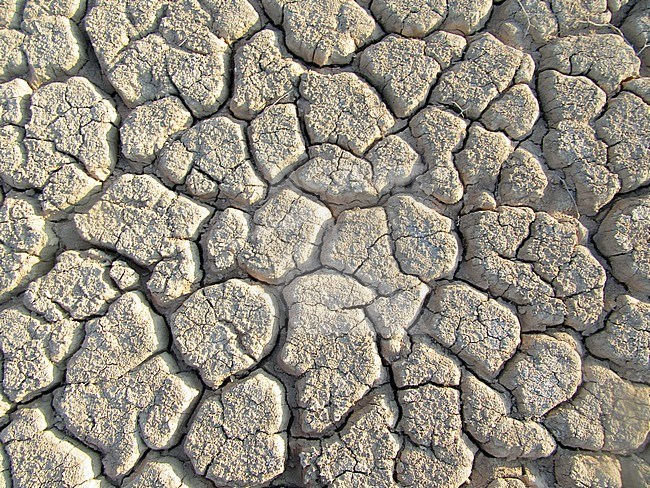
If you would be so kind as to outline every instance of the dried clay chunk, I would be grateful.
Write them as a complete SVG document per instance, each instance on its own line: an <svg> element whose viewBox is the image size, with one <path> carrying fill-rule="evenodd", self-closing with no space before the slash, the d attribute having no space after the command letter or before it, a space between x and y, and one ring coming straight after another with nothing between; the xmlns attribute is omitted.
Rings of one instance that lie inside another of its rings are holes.
<svg viewBox="0 0 650 488"><path fill-rule="evenodd" d="M462 434L460 395L457 389L430 385L424 385L417 388L398 391L397 396L403 414L397 427L405 433L404 449L401 453L397 469L397 479L411 486L421 486L431 482L436 486L456 488L462 485L469 477L472 468L473 454L469 443Z"/></svg>
<svg viewBox="0 0 650 488"><path fill-rule="evenodd" d="M267 108L251 122L248 131L251 150L256 166L269 183L274 184L279 181L307 159L304 137L301 130L296 107L291 104L279 104Z"/></svg>
<svg viewBox="0 0 650 488"><path fill-rule="evenodd" d="M181 427L189 415L200 392L200 382L193 374L181 372L172 356L165 351L169 344L168 330L163 318L153 312L143 296L138 292L128 292L113 303L104 317L87 321L85 341L68 362L65 386L56 392L54 403L68 430L85 443L102 453L105 473L114 480L128 473L147 449L165 449L176 444L181 434Z"/></svg>
<svg viewBox="0 0 650 488"><path fill-rule="evenodd" d="M467 122L449 111L443 110L437 107L427 106L408 122L416 142L416 147L423 156L423 159L427 166L427 171L417 179L417 184L423 192L446 204L454 204L462 199L464 191L457 168L455 167L452 153L460 149L465 138Z"/></svg>
<svg viewBox="0 0 650 488"><path fill-rule="evenodd" d="M650 383L650 303L636 299L628 295L621 295L616 302L616 308L608 317L604 329L586 339L586 344L589 350L596 356L609 360L613 363L612 368L624 377L633 381Z"/></svg>
<svg viewBox="0 0 650 488"><path fill-rule="evenodd" d="M519 51L503 44L489 33L478 35L469 45L465 53L464 59L442 74L432 94L432 99L437 102L454 108L461 111L472 119L478 119L491 101L507 88L515 77L521 65L524 58L523 54Z"/></svg>
<svg viewBox="0 0 650 488"><path fill-rule="evenodd" d="M265 484L284 472L287 453L286 429L289 417L284 388L277 379L264 372L258 371L242 380L235 381L203 399L198 408L183 444L184 450L199 474L205 476L219 486L245 487Z"/></svg>
<svg viewBox="0 0 650 488"><path fill-rule="evenodd" d="M459 60L467 42L460 36L441 31L430 36L426 40L408 39L397 36L389 36L366 49L360 57L360 71L368 76L374 86L384 94L389 105L396 115L401 118L408 117L425 104L427 97L441 70L447 68L452 60ZM447 59L442 59L438 51L449 51Z"/></svg>
<svg viewBox="0 0 650 488"><path fill-rule="evenodd" d="M630 92L621 92L619 95L609 100L605 114L595 122L598 135L607 145L608 167L620 177L622 191L630 191L647 184L650 180L650 169L647 164L650 151L650 105L640 97Z"/></svg>
<svg viewBox="0 0 650 488"><path fill-rule="evenodd" d="M270 197L253 215L253 228L246 247L240 256L240 264L252 276L262 281L273 284L288 281L298 274L318 268L318 253L323 233L331 219L331 213L322 203L290 188L285 188Z"/></svg>
<svg viewBox="0 0 650 488"><path fill-rule="evenodd" d="M168 138L190 127L193 121L191 113L186 109L181 101L175 97L168 97L147 103L132 110L121 126L120 133L123 154L131 160L142 163L151 163Z"/></svg>
<svg viewBox="0 0 650 488"><path fill-rule="evenodd" d="M372 17L354 0L261 0L267 13L275 23L281 24L285 33L287 48L305 60L320 66L334 64L348 64L356 51L368 43L380 37L381 30Z"/></svg>
<svg viewBox="0 0 650 488"><path fill-rule="evenodd" d="M544 458L552 454L556 447L556 443L553 437L542 425L531 420L524 421L513 418L507 402L501 394L469 373L465 373L461 381L464 426L467 430L486 452L495 457L513 459L517 458L532 459Z"/></svg>
<svg viewBox="0 0 650 488"><path fill-rule="evenodd" d="M52 322L69 317L76 320L85 320L105 313L110 303L120 295L110 275L111 264L112 258L104 252L92 249L87 251L66 251L58 255L56 265L45 276L31 282L24 296L24 302L32 310L39 313L48 320Z"/></svg>
<svg viewBox="0 0 650 488"><path fill-rule="evenodd" d="M0 208L0 271L0 302L5 301L14 291L26 285L47 266L47 260L51 258L55 251L58 240L53 232L51 224L45 220L36 201L31 198L23 196L7 197Z"/></svg>
<svg viewBox="0 0 650 488"><path fill-rule="evenodd" d="M0 43L3 47L3 52L0 56L0 80L4 81L12 78L21 77L28 79L32 86L38 86L48 82L59 80L78 74L82 71L90 72L88 65L91 60L86 45L85 37L80 28L79 23L85 11L86 3L82 0L68 0L64 2L12 0L3 2L0 25Z"/></svg>
<svg viewBox="0 0 650 488"><path fill-rule="evenodd" d="M117 129L120 119L111 100L85 78L75 77L66 81L47 84L34 91L23 80L15 79L0 86L0 178L9 185L17 189L37 189L42 191L39 197L44 212L49 215L69 211L100 189L100 183L109 177L117 160L118 133Z"/></svg>
<svg viewBox="0 0 650 488"><path fill-rule="evenodd" d="M408 184L418 174L422 172L423 168L418 155L405 139L396 135L390 135L376 143L368 152L364 160L337 146L329 143L313 146L309 150L309 160L290 175L291 179L296 185L309 192L317 194L325 202L329 203L335 212L357 206L365 206L377 203L380 198L395 186Z"/></svg>
<svg viewBox="0 0 650 488"><path fill-rule="evenodd" d="M146 457L133 474L125 478L121 486L124 488L209 488L208 482L200 477L195 475L189 463L183 463L176 458L171 456L162 456L155 454Z"/></svg>
<svg viewBox="0 0 650 488"><path fill-rule="evenodd" d="M461 374L459 361L427 336L418 334L414 336L408 354L394 362L391 366L396 384L398 388L417 386L429 383L444 386L459 386Z"/></svg>
<svg viewBox="0 0 650 488"><path fill-rule="evenodd" d="M488 19L492 6L492 0L475 1L459 0L444 1L438 0L377 0L370 3L370 7L373 13L385 29L391 32L397 32L408 37L422 37L438 27L448 31L459 31L465 34L472 34L483 26Z"/></svg>
<svg viewBox="0 0 650 488"><path fill-rule="evenodd" d="M12 402L28 401L62 380L65 370L65 361L79 345L83 337L83 324L67 319L51 323L20 305L15 305L0 311L0 349L3 361L2 376L2 392Z"/></svg>
<svg viewBox="0 0 650 488"><path fill-rule="evenodd" d="M200 226L209 215L209 210L195 203L191 200L167 189L152 176L125 174L116 179L89 211L75 216L75 223L82 237L96 244L116 250L141 265L150 266L161 260L174 244L176 240L191 240L197 237Z"/></svg>
<svg viewBox="0 0 650 488"><path fill-rule="evenodd" d="M13 485L17 487L42 486L55 486L63 488L100 488L108 485L101 475L101 462L97 454L66 435L55 426L55 416L47 397L18 410L12 414L10 423L0 434L0 439L7 452ZM6 483L7 487L13 486Z"/></svg>
<svg viewBox="0 0 650 488"><path fill-rule="evenodd" d="M97 245L112 249L133 260L139 265L153 267L153 273L148 284L156 302L164 306L168 305L191 291L201 278L200 263L198 248L192 241L198 237L199 230L211 213L209 209L168 189L152 176L125 174L116 179L97 202L85 213L75 215L75 224L81 237Z"/></svg>
<svg viewBox="0 0 650 488"><path fill-rule="evenodd" d="M100 0L94 3L85 17L85 28L100 63L109 80L128 107L133 107L171 95L178 96L195 116L204 117L213 114L227 100L230 80L230 44L260 29L259 14L247 0L237 0L230 2L202 2L191 0L135 3L125 0Z"/></svg>
<svg viewBox="0 0 650 488"><path fill-rule="evenodd" d="M224 275L232 271L237 267L240 254L245 249L252 225L252 219L250 215L238 209L230 207L217 214L203 238L204 264L209 271L219 276Z"/></svg>
<svg viewBox="0 0 650 488"><path fill-rule="evenodd" d="M620 175L614 172L614 167L608 162L607 145L596 137L596 131L589 125L568 119L558 123L556 127L551 128L543 140L543 147L544 155L549 166L554 169L562 168L575 187L577 210L587 215L594 215L606 204L611 201L621 188L622 170Z"/></svg>
<svg viewBox="0 0 650 488"><path fill-rule="evenodd" d="M236 51L234 58L234 85L233 94L229 107L238 118L250 119L266 108L278 102L293 102L298 96L298 83L301 75L305 70L302 66L291 58L284 49L281 37L276 32L269 29L265 29L254 36L246 43Z"/></svg>
<svg viewBox="0 0 650 488"><path fill-rule="evenodd" d="M604 486L620 488L624 486L621 477L621 466L619 460L613 456L602 453L596 453L585 451L577 451L566 449L558 449L555 455L554 472L557 482L563 486Z"/></svg>
<svg viewBox="0 0 650 488"><path fill-rule="evenodd" d="M640 62L631 46L627 44L624 38L616 34L594 34L560 37L552 40L540 49L541 56L540 70L553 69L568 75L584 75L591 79L607 93L613 93L622 81L628 78L638 76Z"/></svg>
<svg viewBox="0 0 650 488"><path fill-rule="evenodd" d="M595 243L600 251L608 258L612 268L612 274L619 280L625 283L632 288L646 294L650 292L650 196L632 197L619 200L607 214L594 238Z"/></svg>
<svg viewBox="0 0 650 488"><path fill-rule="evenodd" d="M171 321L172 334L181 356L187 364L198 369L205 383L211 387L217 387L229 376L250 368L258 362L273 348L278 330L278 310L274 299L263 287L236 279L204 288L191 295L173 315Z"/></svg>
<svg viewBox="0 0 650 488"><path fill-rule="evenodd" d="M321 255L321 264L353 276L365 285L374 289L380 295L369 305L367 310L377 332L385 339L389 339L409 328L417 318L420 308L429 289L427 285L417 277L405 274L400 268L400 264L395 256L390 224L386 210L382 207L346 210L339 215L336 223L326 235ZM418 210L415 200L408 196L400 202L395 202L394 215L399 214L399 207L419 213L425 222L430 219L444 227L446 218L438 216L436 212L423 206ZM411 233L414 241L424 243L437 241L438 233L427 235L427 224L420 223L404 233ZM443 250L438 257L434 251L433 256L413 256L412 265L416 266L419 257L435 259L453 253L453 243L449 248L445 245L450 243L443 231L439 242ZM445 268L449 267L453 268L453 263L443 259L435 263L431 273L444 273ZM411 256L401 254L399 258L405 261ZM400 231L399 224L395 230Z"/></svg>
<svg viewBox="0 0 650 488"><path fill-rule="evenodd" d="M573 397L582 379L581 360L575 340L567 334L558 332L551 335L541 334L526 334L522 336L521 347L512 360L506 366L500 378L500 382L512 392L516 399L519 413L528 417L540 417L557 405Z"/></svg>
<svg viewBox="0 0 650 488"><path fill-rule="evenodd" d="M516 316L509 308L466 284L454 282L438 286L429 300L420 328L426 332L468 364L470 368L482 377L491 378L497 375L505 362L513 355L519 344L520 325Z"/></svg>
<svg viewBox="0 0 650 488"><path fill-rule="evenodd" d="M392 479L396 457L400 448L400 438L393 432L397 419L397 406L387 395L379 393L369 398L367 404L355 411L349 418L346 425L341 431L323 439L315 440L300 440L296 442L300 455L303 480L306 486L383 486L395 486ZM354 469L349 469L349 460L354 460Z"/></svg>
<svg viewBox="0 0 650 488"><path fill-rule="evenodd" d="M361 155L376 141L385 135L394 123L394 119L377 93L358 76L352 73L324 74L310 72L302 76L300 91L303 98L300 102L304 115L304 121L312 144L327 142L339 145L357 155Z"/></svg>
<svg viewBox="0 0 650 488"><path fill-rule="evenodd" d="M491 104L482 116L482 120L485 124L487 129L494 131L499 130L505 131L508 136L514 139L522 139L529 135L532 131L533 127L539 116L539 105L535 96L528 85L524 84L517 84L505 91L502 97Z"/></svg>
<svg viewBox="0 0 650 488"><path fill-rule="evenodd" d="M546 425L560 443L566 446L597 451L605 451L625 455L633 452L643 445L650 431L650 386L632 383L622 379L603 364L593 359L585 359L583 366L583 382L577 393L570 401L559 406L547 414Z"/></svg>
<svg viewBox="0 0 650 488"><path fill-rule="evenodd" d="M63 379L66 359L75 352L83 339L83 320L105 313L108 306L119 294L108 275L110 260L106 254L95 250L85 251L67 251L59 255L56 266L46 275L32 282L22 298L26 307L16 304L0 312L0 347L4 361L2 390L12 401L22 401L30 399Z"/></svg>
<svg viewBox="0 0 650 488"><path fill-rule="evenodd" d="M298 378L296 386L301 429L308 434L320 434L332 430L356 402L362 398L381 377L381 360L378 353L374 328L362 307L371 303L376 294L352 278L332 271L319 271L297 278L284 289L283 294L289 309L287 338L279 357L280 364L287 371Z"/></svg>
<svg viewBox="0 0 650 488"><path fill-rule="evenodd" d="M172 182L179 184L184 183L187 191L194 196L210 200L218 197L231 199L236 202L245 205L255 204L266 196L266 184L256 173L248 150L243 124L222 116L216 116L199 123L182 133L180 138L171 141L162 149L158 163L160 169L164 176Z"/></svg>
<svg viewBox="0 0 650 488"><path fill-rule="evenodd" d="M465 257L460 269L461 276L478 286L517 304L523 330L540 330L549 325L564 323L579 331L590 330L597 326L603 304L603 289L606 277L602 267L586 247L580 244L581 229L573 219L561 216L554 217L543 212L534 213L528 207L511 207L501 206L495 210L474 212L460 217L460 228L465 240Z"/></svg>

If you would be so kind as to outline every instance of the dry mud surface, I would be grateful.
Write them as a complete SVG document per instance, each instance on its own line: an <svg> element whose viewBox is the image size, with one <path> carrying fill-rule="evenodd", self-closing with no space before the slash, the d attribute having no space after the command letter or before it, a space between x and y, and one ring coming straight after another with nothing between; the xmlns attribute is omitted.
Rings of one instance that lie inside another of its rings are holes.
<svg viewBox="0 0 650 488"><path fill-rule="evenodd" d="M0 487L102 488L322 487L639 488L650 485L650 80L650 3L646 0L71 0L0 0Z"/></svg>

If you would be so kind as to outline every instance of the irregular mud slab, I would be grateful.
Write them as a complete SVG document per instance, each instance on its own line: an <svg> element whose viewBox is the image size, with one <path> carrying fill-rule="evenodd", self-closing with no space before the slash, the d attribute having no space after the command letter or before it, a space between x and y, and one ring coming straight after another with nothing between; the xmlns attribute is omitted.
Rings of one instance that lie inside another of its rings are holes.
<svg viewBox="0 0 650 488"><path fill-rule="evenodd" d="M378 39L381 34L381 30L374 20L362 7L352 0L261 0L268 14L275 23L281 24L285 32L287 48L303 59L319 66L335 64L346 64L350 62L354 53L368 43Z"/></svg>
<svg viewBox="0 0 650 488"><path fill-rule="evenodd" d="M621 180L621 191L630 191L647 184L650 180L650 170L642 162L648 159L648 141L650 130L650 108L648 102L629 92L622 92L617 96L609 100L606 112L596 123L597 133L608 146L608 164Z"/></svg>
<svg viewBox="0 0 650 488"><path fill-rule="evenodd" d="M168 250L174 247L175 241L184 240L192 240L198 236L200 226L209 215L209 210L197 204L188 198L177 194L167 189L153 177L144 175L122 175L112 184L97 203L92 206L88 212L76 216L75 223L82 237L98 245L113 249L143 266L151 266L163 259ZM130 227L124 228L124 223L128 223Z"/></svg>
<svg viewBox="0 0 650 488"><path fill-rule="evenodd" d="M452 153L460 149L465 138L467 122L451 112L434 107L426 107L411 119L410 126L413 135L416 141L416 146L422 155L427 167L425 174L418 178L417 184L425 194L432 196L443 203L450 204L456 203L462 199L464 191L457 169L454 165Z"/></svg>
<svg viewBox="0 0 650 488"><path fill-rule="evenodd" d="M377 394L369 399L368 404L353 413L344 428L336 434L317 441L308 441L298 440L296 448L300 454L303 479L305 486L394 486L392 475L395 468L395 462L401 443L399 437L392 432L397 420L397 408L394 402L384 394Z"/></svg>
<svg viewBox="0 0 650 488"><path fill-rule="evenodd" d="M493 456L501 458L514 459L518 458L531 459L545 458L552 454L556 447L556 443L549 431L540 424L531 420L523 421L512 417L507 402L501 394L469 373L463 375L461 385L464 420L464 425L467 430L486 452Z"/></svg>
<svg viewBox="0 0 650 488"><path fill-rule="evenodd" d="M573 397L582 379L581 358L578 352L578 345L570 335L563 333L555 333L554 335L536 334L527 334L523 336L520 350L508 364L500 378L500 382L512 392L516 399L518 412L528 417L540 417L557 405Z"/></svg>
<svg viewBox="0 0 650 488"><path fill-rule="evenodd" d="M92 250L88 251L67 251L59 255L56 265L48 274L31 282L22 299L24 305L16 304L0 312L0 349L4 361L2 390L9 399L16 402L23 402L61 382L65 373L66 361L79 347L83 339L84 320L104 314L110 305L120 294L110 277L111 258L103 252Z"/></svg>
<svg viewBox="0 0 650 488"><path fill-rule="evenodd" d="M626 378L635 381L650 383L650 372L648 367L650 360L650 303L638 300L628 295L622 295L617 299L616 308L608 318L604 329L586 339L586 345L594 355L611 361L613 369Z"/></svg>
<svg viewBox="0 0 650 488"><path fill-rule="evenodd" d="M401 137L393 134L381 140L370 149L366 155L366 159L359 158L333 144L325 144L309 147L309 160L291 174L291 180L298 186L306 191L316 194L336 212L358 206L364 207L377 203L381 197L397 186L408 185L423 169L418 153Z"/></svg>
<svg viewBox="0 0 650 488"><path fill-rule="evenodd" d="M515 353L520 341L520 324L515 314L508 308L464 283L448 283L437 287L427 303L427 309L419 328L428 333L441 344L448 348L467 364L470 368L482 377L491 378L497 375L503 365Z"/></svg>
<svg viewBox="0 0 650 488"><path fill-rule="evenodd" d="M191 295L175 313L171 320L171 330L182 359L188 364L198 369L204 382L212 388L218 387L226 378L250 368L259 362L273 348L278 331L279 310L274 298L261 286L247 283L239 280L230 280L224 283L204 288Z"/></svg>
<svg viewBox="0 0 650 488"><path fill-rule="evenodd" d="M169 1L140 4L125 0L102 0L94 3L85 19L85 27L95 52L106 75L125 103L132 107L170 95L179 95L195 116L201 117L212 114L226 101L230 79L230 49L229 44L259 29L260 19L255 9L245 0L230 2Z"/></svg>
<svg viewBox="0 0 650 488"><path fill-rule="evenodd" d="M280 37L276 32L269 29L265 29L254 36L235 53L234 60L234 85L233 94L230 104L230 108L235 115L243 119L251 119L265 108L279 101L292 102L298 97L298 82L305 69L288 55Z"/></svg>
<svg viewBox="0 0 650 488"><path fill-rule="evenodd" d="M50 223L46 221L41 212L38 203L32 198L20 195L5 199L0 208L0 268L2 272L0 279L0 301L5 301L18 289L25 286L47 266L47 262L56 250L58 240L53 231Z"/></svg>
<svg viewBox="0 0 650 488"><path fill-rule="evenodd" d="M183 446L196 471L221 486L232 486L241 487L265 484L283 472L287 454L286 435L285 431L289 418L283 386L277 379L263 372L256 372L243 380L230 383L220 390L202 400L191 424Z"/></svg>
<svg viewBox="0 0 650 488"><path fill-rule="evenodd" d="M335 224L325 237L321 257L323 265L336 269L359 280L363 284L374 289L379 295L367 309L376 331L383 337L387 339L409 328L415 321L429 288L417 277L405 274L400 268L400 264L394 254L390 226L386 210L380 206L366 209L353 209L342 213Z"/></svg>
<svg viewBox="0 0 650 488"><path fill-rule="evenodd" d="M394 242L395 249L394 253L402 271L407 274L416 276L425 282L431 282L446 277L450 277L456 268L459 258L460 245L454 230L452 221L421 202L407 195L395 195L386 202L386 213L391 230L391 237Z"/></svg>
<svg viewBox="0 0 650 488"><path fill-rule="evenodd" d="M508 87L515 77L525 58L521 52L505 45L489 34L481 34L470 43L465 53L463 60L442 74L432 94L432 99L438 103L452 107L461 111L471 119L478 119L489 103Z"/></svg>
<svg viewBox="0 0 650 488"><path fill-rule="evenodd" d="M176 458L171 456L162 456L154 454L147 457L136 470L133 474L126 478L121 485L126 488L209 488L208 482L195 474L190 466L185 465Z"/></svg>
<svg viewBox="0 0 650 488"><path fill-rule="evenodd" d="M375 330L362 307L371 303L376 294L352 278L334 272L323 271L298 277L285 288L283 295L288 307L288 334L279 358L281 366L288 372L298 378L296 386L301 429L308 435L316 435L331 431L356 402L360 400L382 378L381 361L377 350Z"/></svg>
<svg viewBox="0 0 650 488"><path fill-rule="evenodd" d="M441 31L421 40L404 38L397 36L390 36L364 50L360 59L360 70L369 77L374 86L383 93L394 113L400 118L409 117L426 102L428 95L440 72L461 57L466 44L464 38Z"/></svg>
<svg viewBox="0 0 650 488"><path fill-rule="evenodd" d="M109 486L101 475L101 462L97 454L66 435L54 425L55 421L54 414L48 401L45 399L18 410L11 415L11 422L0 434L0 439L6 452L7 459L13 485L23 487L39 485L44 483L50 486L96 488Z"/></svg>
<svg viewBox="0 0 650 488"><path fill-rule="evenodd" d="M164 306L172 304L195 289L202 275L198 249L193 240L197 238L201 226L208 218L211 212L208 208L165 188L157 179L149 175L139 175L125 174L116 179L97 202L85 213L75 215L75 225L81 237L94 244L114 250L143 266L150 266L154 270L148 285L157 303Z"/></svg>
<svg viewBox="0 0 650 488"><path fill-rule="evenodd" d="M113 258L104 252L96 250L87 251L67 251L59 255L55 266L48 274L30 283L23 300L27 307L43 316L49 321L53 322L67 318L78 320L86 320L98 315L103 315L111 302L120 296L111 275Z"/></svg>
<svg viewBox="0 0 650 488"><path fill-rule="evenodd" d="M310 148L310 159L300 168L292 174L291 178L299 187L308 192L317 194L324 202L343 207L357 206L366 206L376 202L379 198L377 190L373 184L373 167L369 162L357 157L333 144L322 144Z"/></svg>
<svg viewBox="0 0 650 488"><path fill-rule="evenodd" d="M508 0L495 6L488 27L489 31L504 43L517 48L528 51L546 43L558 35L558 20L553 11L556 2L540 2L533 0Z"/></svg>
<svg viewBox="0 0 650 488"><path fill-rule="evenodd" d="M267 108L251 122L248 132L251 150L256 166L269 183L276 184L300 165L307 159L304 137L301 129L296 107L290 104L280 104Z"/></svg>
<svg viewBox="0 0 650 488"><path fill-rule="evenodd" d="M576 204L578 211L587 215L595 215L604 206L611 201L621 188L621 175L617 174L608 160L607 147L605 143L598 139L596 131L589 125L569 120L561 120L556 127L549 130L543 141L543 152L549 166L554 169L562 169L575 187L576 199Z"/></svg>
<svg viewBox="0 0 650 488"><path fill-rule="evenodd" d="M147 449L164 449L175 445L179 440L182 426L187 419L201 388L197 379L191 374L179 371L177 363L169 353L164 352L169 342L169 333L163 319L152 311L143 296L137 292L128 292L113 303L104 317L86 322L86 336L81 346L68 363L65 386L55 393L55 406L70 431L78 438L103 454L103 463L106 474L113 479L121 478L132 469Z"/></svg>
<svg viewBox="0 0 650 488"><path fill-rule="evenodd" d="M430 383L443 386L458 386L460 382L461 371L459 361L448 353L426 336L420 335L414 337L409 352L391 365L395 381L398 388L418 386Z"/></svg>
<svg viewBox="0 0 650 488"><path fill-rule="evenodd" d="M360 156L376 141L387 134L394 123L394 119L377 93L358 76L351 73L342 73L330 75L322 75L314 72L303 75L300 90L303 100L303 116L310 140L312 144L328 142L336 144Z"/></svg>
<svg viewBox="0 0 650 488"><path fill-rule="evenodd" d="M147 103L133 110L125 120L120 130L122 149L123 155L134 161L142 163L151 163L168 138L190 127L193 121L192 116L177 97L167 97L162 99ZM165 121L161 123L157 121Z"/></svg>
<svg viewBox="0 0 650 488"><path fill-rule="evenodd" d="M250 215L238 209L232 208L227 208L222 212L218 212L209 229L204 235L203 241L204 263L208 270L218 275L226 275L237 267L239 258L246 246L252 225L252 219Z"/></svg>
<svg viewBox="0 0 650 488"><path fill-rule="evenodd" d="M216 116L199 123L182 133L181 137L170 141L161 152L158 164L163 175L173 183L180 184L184 183L187 192L196 197L211 201L218 197L231 199L235 202L245 205L255 204L266 196L267 185L256 173L246 142L243 124L221 116Z"/></svg>
<svg viewBox="0 0 650 488"><path fill-rule="evenodd" d="M397 397L401 408L402 416L398 425L405 435L405 444L400 456L397 472L397 480L418 486L430 482L427 471L432 470L436 485L452 487L460 487L469 477L473 460L472 444L462 437L460 395L457 389L430 385L424 385L417 388L398 391Z"/></svg>
<svg viewBox="0 0 650 488"><path fill-rule="evenodd" d="M3 3L0 25L0 43L4 48L0 60L0 80L5 81L17 77L29 78L30 84L35 86L77 74L83 70L85 74L91 73L95 66L90 68L89 64L95 64L80 24L86 8L86 1L76 0L61 2L13 0Z"/></svg>
<svg viewBox="0 0 650 488"><path fill-rule="evenodd" d="M634 289L646 294L650 292L650 257L647 244L650 225L650 197L645 197L622 199L617 202L607 214L594 238L599 250L609 259L614 276Z"/></svg>
<svg viewBox="0 0 650 488"><path fill-rule="evenodd" d="M44 211L47 215L71 211L76 206L101 189L100 184L109 177L117 161L118 149L118 127L120 119L111 100L84 77L74 77L64 82L50 83L34 91L23 79L16 79L0 85L0 177L7 184L19 190L36 189L42 192L39 197Z"/></svg>
<svg viewBox="0 0 650 488"><path fill-rule="evenodd" d="M565 324L580 331L596 327L602 310L605 273L602 267L587 248L580 243L582 230L573 219L561 217L557 219L543 212L534 213L527 207L503 207L494 210L474 212L460 218L460 229L466 242L465 259L459 273L474 284L517 304L520 317L524 330L538 330L550 325Z"/></svg>
<svg viewBox="0 0 650 488"><path fill-rule="evenodd" d="M529 135L532 131L533 127L539 116L539 105L535 96L528 85L524 84L517 84L505 91L502 97L490 105L483 115L482 120L488 129L494 131L499 130L503 131L510 137L514 139L522 139Z"/></svg>
<svg viewBox="0 0 650 488"><path fill-rule="evenodd" d="M255 212L252 219L254 226L242 255L240 263L249 274L258 279L270 283L286 282L298 274L313 270L318 267L317 257L324 230L330 223L331 213L322 203L289 188L285 188L269 198L263 206Z"/></svg>
<svg viewBox="0 0 650 488"><path fill-rule="evenodd" d="M555 476L557 481L568 486L601 486L622 487L620 464L618 460L612 456L604 454L597 454L585 452L565 450L558 450L555 456Z"/></svg>
<svg viewBox="0 0 650 488"><path fill-rule="evenodd" d="M603 364L593 359L586 359L583 365L583 383L577 394L571 401L559 406L548 414L545 423L557 439L564 445L575 448L616 453L625 455L633 452L643 445L650 430L650 416L648 408L650 401L650 387L630 382L622 379Z"/></svg>
<svg viewBox="0 0 650 488"><path fill-rule="evenodd" d="M538 79L541 107L551 128L561 121L570 120L581 123L588 123L600 113L606 102L606 94L594 82L583 76L568 76L554 70L548 70L539 74Z"/></svg>
<svg viewBox="0 0 650 488"><path fill-rule="evenodd" d="M82 340L82 325L72 320L61 320L54 323L50 323L36 314L31 313L19 304L0 312L0 348L3 360L2 392L10 401L17 402L29 400L61 381L65 371L65 359L71 355Z"/></svg>
<svg viewBox="0 0 650 488"><path fill-rule="evenodd" d="M583 75L589 77L607 93L611 93L615 91L623 80L638 75L640 63L633 50L625 41L623 37L613 34L590 34L586 35L561 37L551 41L540 49L542 59L540 69L554 69L568 75Z"/></svg>

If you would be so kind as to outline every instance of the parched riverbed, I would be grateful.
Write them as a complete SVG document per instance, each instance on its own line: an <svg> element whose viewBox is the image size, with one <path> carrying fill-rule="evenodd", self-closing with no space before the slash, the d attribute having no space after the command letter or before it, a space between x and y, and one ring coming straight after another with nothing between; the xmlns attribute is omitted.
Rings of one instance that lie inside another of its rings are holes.
<svg viewBox="0 0 650 488"><path fill-rule="evenodd" d="M650 487L650 139L650 1L637 0L0 0L0 488L419 487L444 488Z"/></svg>

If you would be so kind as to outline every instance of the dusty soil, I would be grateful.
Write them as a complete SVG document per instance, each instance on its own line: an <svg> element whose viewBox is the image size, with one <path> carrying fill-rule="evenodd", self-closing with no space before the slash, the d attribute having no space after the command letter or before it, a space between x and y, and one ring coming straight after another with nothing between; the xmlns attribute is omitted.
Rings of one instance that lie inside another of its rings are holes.
<svg viewBox="0 0 650 488"><path fill-rule="evenodd" d="M0 487L85 488L120 486L134 488L281 487L650 487L650 77L650 2L637 0L0 0Z"/></svg>

